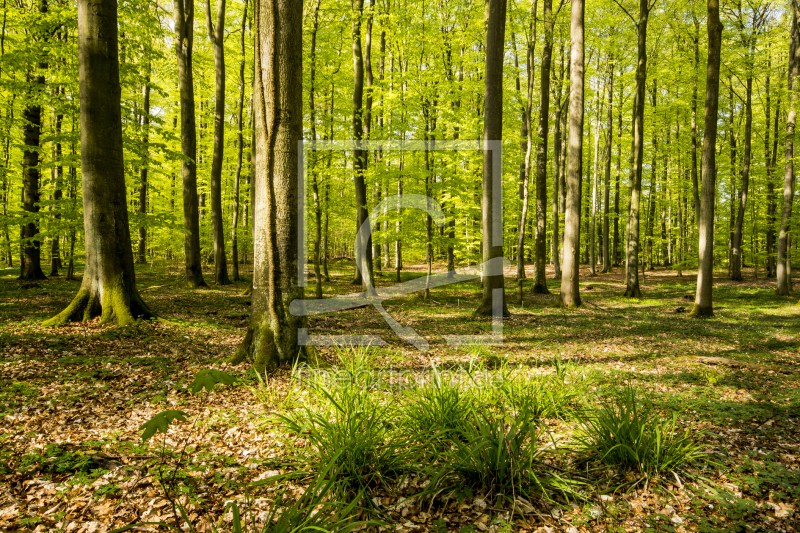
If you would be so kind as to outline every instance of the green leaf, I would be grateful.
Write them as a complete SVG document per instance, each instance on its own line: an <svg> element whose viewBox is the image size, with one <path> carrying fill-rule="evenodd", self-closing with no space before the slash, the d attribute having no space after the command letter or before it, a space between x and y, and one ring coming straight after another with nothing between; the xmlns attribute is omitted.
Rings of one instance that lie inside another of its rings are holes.
<svg viewBox="0 0 800 533"><path fill-rule="evenodd" d="M143 441L147 441L158 432L166 434L169 426L174 420L185 421L188 414L182 411L176 410L166 410L155 415L149 420L141 425L139 429L143 429L142 437Z"/></svg>
<svg viewBox="0 0 800 533"><path fill-rule="evenodd" d="M197 373L190 387L193 394L199 393L203 388L209 391L212 391L215 385L220 384L229 385L235 382L235 377L228 373L223 371L212 369L203 369Z"/></svg>

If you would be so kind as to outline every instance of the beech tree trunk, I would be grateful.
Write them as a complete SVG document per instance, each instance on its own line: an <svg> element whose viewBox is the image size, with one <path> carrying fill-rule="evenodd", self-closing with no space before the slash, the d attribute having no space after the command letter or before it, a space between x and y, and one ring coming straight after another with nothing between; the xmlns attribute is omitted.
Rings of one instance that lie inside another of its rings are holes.
<svg viewBox="0 0 800 533"><path fill-rule="evenodd" d="M232 281L240 281L238 250L238 229L240 209L240 184L243 161L243 112L245 89L245 75L246 29L248 5L248 0L245 0L243 9L242 22L240 30L240 49L242 58L239 67L239 75L240 87L238 104L237 119L238 130L237 135L237 166L234 179L233 201L232 236Z"/></svg>
<svg viewBox="0 0 800 533"><path fill-rule="evenodd" d="M545 41L543 46L541 70L539 109L536 175L536 229L534 249L534 266L535 270L533 292L539 294L549 294L546 281L545 267L546 263L546 219L547 197L547 168L548 150L550 81L553 41L553 31L555 20L552 11L552 0L543 0L543 14L545 25Z"/></svg>
<svg viewBox="0 0 800 533"><path fill-rule="evenodd" d="M130 324L137 319L156 318L154 314L142 300L136 286L133 252L129 228L123 158L121 110L121 89L119 78L117 0L78 0L78 49L81 123L80 128L82 183L86 253L86 263L81 287L73 300L61 313L46 321L43 325L59 325L68 321L87 320L99 315L102 323Z"/></svg>
<svg viewBox="0 0 800 533"><path fill-rule="evenodd" d="M564 249L561 290L561 300L564 306L570 308L580 306L581 302L579 291L580 220L582 185L582 163L584 108L584 20L585 4L584 0L571 0L571 27L569 124L567 154Z"/></svg>
<svg viewBox="0 0 800 533"><path fill-rule="evenodd" d="M210 0L205 0L208 39L212 42L215 64L215 99L214 124L213 155L210 176L210 182L212 233L215 276L216 285L226 285L231 283L227 270L227 262L225 250L225 238L222 205L222 166L224 155L225 107L225 73L224 50L224 32L226 0L219 0L217 8L217 16L216 25L212 24Z"/></svg>
<svg viewBox="0 0 800 533"><path fill-rule="evenodd" d="M21 257L20 261L21 267L19 280L32 280L47 279L41 268L41 242L39 238L38 219L40 196L40 172L39 168L41 144L41 120L42 108L39 102L40 97L37 93L44 91L45 78L43 74L39 73L31 79L29 74L29 82L31 86L32 97L23 112L23 135L25 148L23 153L22 194L22 206L27 220L21 225L20 234ZM47 0L39 0L40 20L43 22L48 10ZM46 63L41 63L38 69L42 70L47 67Z"/></svg>
<svg viewBox="0 0 800 533"><path fill-rule="evenodd" d="M139 196L139 202L138 209L142 219L138 232L138 263L143 264L147 262L147 229L145 219L147 212L148 170L149 162L149 135L150 113L150 76L148 71L143 89L143 102L142 121L144 152L141 164L140 173Z"/></svg>
<svg viewBox="0 0 800 533"><path fill-rule="evenodd" d="M496 227L494 219L500 205L500 199L495 196L495 184L502 179L502 175L495 175L492 166L494 158L501 154L489 150L489 141L502 141L502 131L503 93L502 86L507 0L487 0L485 5L486 37L484 95L484 104L482 200L482 257L484 264L503 257L503 244L502 227ZM502 291L502 316L510 316L505 301L504 280L502 266L494 262L491 266L484 268L482 301L474 313L480 316L491 316L493 309L493 290Z"/></svg>
<svg viewBox="0 0 800 533"><path fill-rule="evenodd" d="M55 203L59 204L64 195L62 190L63 182L62 144L59 139L53 143L53 157L55 165L51 172L51 179L54 189L52 197ZM49 276L59 276L59 268L62 266L60 248L59 243L60 233L58 230L51 240L51 267ZM53 116L54 120L53 129L58 138L62 132L63 114L54 111ZM52 208L53 212L53 218L58 225L61 218L61 205L57 205ZM57 87L54 93L57 96L62 93L63 88Z"/></svg>
<svg viewBox="0 0 800 533"><path fill-rule="evenodd" d="M307 357L308 348L298 344L298 329L307 327L306 317L290 314L290 302L304 297L304 290L298 283L299 262L306 259L300 257L297 244L298 158L298 143L302 138L302 85L302 3L291 0L263 0L254 3L255 41L255 82L254 86L255 144L255 202L253 208L255 231L253 289L250 326L233 360L240 361L246 358L253 360L255 369L260 372Z"/></svg>
<svg viewBox="0 0 800 533"><path fill-rule="evenodd" d="M794 165L794 141L796 121L797 89L795 86L800 68L800 29L798 29L798 7L792 1L793 11L791 30L791 42L789 58L788 80L787 123L785 143L785 162L783 196L782 215L777 245L777 294L783 296L789 295L791 288L789 256L790 222L792 211L795 172Z"/></svg>
<svg viewBox="0 0 800 533"><path fill-rule="evenodd" d="M609 239L610 227L609 212L610 188L611 166L611 155L613 131L613 89L614 71L613 56L610 56L608 70L608 94L607 133L605 151L604 197L603 203L602 248L602 273L607 273L611 272L610 246Z"/></svg>
<svg viewBox="0 0 800 533"><path fill-rule="evenodd" d="M181 114L181 147L184 158L182 162L184 240L186 287L197 288L207 286L203 278L200 253L199 205L197 187L197 139L192 64L194 9L194 0L174 0L174 14L176 37L175 43L178 66L178 78Z"/></svg>
<svg viewBox="0 0 800 533"><path fill-rule="evenodd" d="M631 194L628 212L626 239L626 289L624 297L640 298L641 294L638 270L638 266L640 246L640 210L642 179L644 139L644 113L647 67L647 52L646 43L649 12L648 0L640 0L639 21L637 25L637 48L638 60L636 72L636 89L634 97L634 108L632 128L632 164L630 176L631 186Z"/></svg>
<svg viewBox="0 0 800 533"><path fill-rule="evenodd" d="M747 197L749 189L749 174L751 158L752 116L752 70L750 70L746 81L745 124L745 136L744 159L742 163L742 181L739 196L738 209L732 245L732 265L731 279L738 281L743 281L742 272L742 246L744 216L747 205ZM770 125L767 125L767 131Z"/></svg>
<svg viewBox="0 0 800 533"><path fill-rule="evenodd" d="M317 151L310 151L311 159L308 163L310 169L314 212L315 226L313 256L315 281L315 297L318 299L322 298L322 278L320 268L321 223L321 209L317 170ZM319 24L318 15L321 0L316 1L313 14L313 22L311 36L310 67L309 107L310 119L311 141L315 144L317 139L315 95L316 71L316 41Z"/></svg>
<svg viewBox="0 0 800 533"><path fill-rule="evenodd" d="M720 61L722 25L719 18L719 0L707 0L708 18L708 54L706 84L704 133L701 170L702 174L700 208L698 223L699 247L699 265L695 303L690 315L697 317L711 316L713 312L712 301L713 271L713 242L716 178L716 143L718 110Z"/></svg>

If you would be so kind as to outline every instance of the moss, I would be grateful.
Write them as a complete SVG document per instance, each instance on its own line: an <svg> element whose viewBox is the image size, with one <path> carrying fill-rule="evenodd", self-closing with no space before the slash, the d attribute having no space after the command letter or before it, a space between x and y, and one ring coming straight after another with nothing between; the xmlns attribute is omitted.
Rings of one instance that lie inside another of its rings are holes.
<svg viewBox="0 0 800 533"><path fill-rule="evenodd" d="M131 299L125 288L121 274L116 280L103 286L103 293L101 319L101 325L111 322L121 326L129 325L135 322L131 309Z"/></svg>
<svg viewBox="0 0 800 533"><path fill-rule="evenodd" d="M713 316L713 306L711 305L706 306L702 306L695 304L692 310L689 314L689 316L699 318L709 317Z"/></svg>
<svg viewBox="0 0 800 533"><path fill-rule="evenodd" d="M624 297L635 298L641 298L642 296L641 290L640 290L638 284L632 287L628 287L623 295Z"/></svg>

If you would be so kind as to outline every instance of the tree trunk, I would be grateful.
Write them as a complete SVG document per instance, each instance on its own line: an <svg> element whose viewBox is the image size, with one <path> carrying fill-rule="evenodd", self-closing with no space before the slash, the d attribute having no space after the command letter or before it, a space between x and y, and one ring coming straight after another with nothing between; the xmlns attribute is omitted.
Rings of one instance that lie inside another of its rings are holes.
<svg viewBox="0 0 800 533"><path fill-rule="evenodd" d="M225 107L225 73L224 50L224 29L226 10L226 0L219 0L217 8L217 16L216 25L212 24L210 0L206 0L206 21L209 39L212 43L215 65L215 100L214 123L213 156L210 175L210 184L212 231L215 277L216 285L226 285L231 283L228 274L225 247L224 221L222 207L222 166L224 155Z"/></svg>
<svg viewBox="0 0 800 533"><path fill-rule="evenodd" d="M699 48L700 32L700 21L694 17L694 24L695 32L693 40L694 52L693 87L692 97L691 124L692 135L691 142L691 174L692 180L694 208L696 220L700 220L700 205L698 173L697 156L697 116L698 90L698 80L700 64Z"/></svg>
<svg viewBox="0 0 800 533"><path fill-rule="evenodd" d="M601 130L600 126L602 102L601 92L598 79L598 85L596 95L595 130L595 138L593 159L593 177L591 185L590 218L590 226L589 243L590 251L589 256L590 276L596 276L596 253L597 203L598 173L600 137Z"/></svg>
<svg viewBox="0 0 800 533"><path fill-rule="evenodd" d="M539 294L549 294L546 281L546 219L547 197L547 175L549 120L550 76L553 44L553 32L555 21L552 11L552 0L544 0L543 11L545 26L545 39L542 56L539 107L536 176L536 231L534 249L534 264L535 270L533 292ZM531 51L529 62L533 60ZM529 143L533 140L529 138Z"/></svg>
<svg viewBox="0 0 800 533"><path fill-rule="evenodd" d="M647 53L646 42L649 11L648 0L640 0L639 21L637 25L638 59L636 74L636 91L634 97L634 108L632 128L631 196L628 211L626 238L626 286L625 297L641 298L638 273L638 265L640 245L640 210L644 139L644 113L647 67Z"/></svg>
<svg viewBox="0 0 800 533"><path fill-rule="evenodd" d="M722 25L719 18L719 0L708 0L708 52L702 161L700 215L698 219L699 250L699 261L696 296L691 316L701 317L713 315L712 298L713 272L713 246L714 214L716 183L716 146L719 88L719 78Z"/></svg>
<svg viewBox="0 0 800 533"><path fill-rule="evenodd" d="M24 124L23 133L25 149L23 153L23 171L22 202L26 220L21 226L20 236L21 242L21 261L20 280L32 280L47 279L41 268L41 243L39 239L38 219L40 196L40 172L39 168L41 143L40 139L41 129L41 108L39 92L43 92L45 83L44 75L38 74L31 81L30 76L28 80L31 85L31 98L23 113ZM44 19L48 10L47 0L39 0L40 21ZM43 69L47 68L46 63L41 63L38 68Z"/></svg>
<svg viewBox="0 0 800 533"><path fill-rule="evenodd" d="M240 209L240 184L243 161L243 111L245 91L245 65L246 43L246 29L248 5L248 0L244 0L242 20L240 31L240 47L241 59L239 67L239 75L240 87L237 114L237 166L234 179L232 231L232 281L240 281L238 250L238 229Z"/></svg>
<svg viewBox="0 0 800 533"><path fill-rule="evenodd" d="M139 198L139 205L138 207L141 218L141 222L138 232L138 263L143 264L147 262L147 229L146 225L147 203L148 176L149 156L149 135L150 113L150 75L148 70L143 89L143 101L142 122L144 151L140 171Z"/></svg>
<svg viewBox="0 0 800 533"><path fill-rule="evenodd" d="M738 211L736 221L732 246L732 271L731 278L736 281L743 281L742 272L742 251L741 247L742 243L743 226L745 210L747 206L747 198L749 187L749 174L751 155L752 113L752 71L749 71L746 82L745 125L745 136L744 159L742 163L742 182L739 193ZM767 125L767 131L770 125Z"/></svg>
<svg viewBox="0 0 800 533"><path fill-rule="evenodd" d="M322 298L322 279L320 267L320 250L322 229L321 224L321 207L316 163L318 151L311 151L309 165L310 169L314 212L315 227L313 257L315 280L315 297L318 299ZM313 16L313 22L311 35L310 62L309 112L312 147L317 142L315 93L316 71L316 41L319 24L319 8L321 0L317 0L314 7Z"/></svg>
<svg viewBox="0 0 800 533"><path fill-rule="evenodd" d="M117 5L115 0L78 0L78 49L81 122L80 126L82 182L86 252L86 263L81 287L74 299L61 313L46 321L43 325L59 325L68 321L87 320L99 315L102 323L112 322L122 326L132 323L137 319L150 319L156 316L140 298L136 285L133 253L129 227L123 157L121 110L121 88L119 80Z"/></svg>
<svg viewBox="0 0 800 533"><path fill-rule="evenodd" d="M782 216L777 245L777 294L781 296L789 295L791 289L790 270L790 251L789 247L790 223L794 191L794 180L795 176L794 161L794 140L796 120L797 90L795 84L800 68L800 30L798 26L798 8L792 1L793 11L787 87L788 91L787 112L788 113L785 143L785 165L783 195Z"/></svg>
<svg viewBox="0 0 800 533"><path fill-rule="evenodd" d="M607 131L605 151L604 197L603 202L602 257L603 262L602 273L611 273L611 262L609 242L610 224L609 218L610 214L609 204L610 198L611 155L613 132L613 83L614 77L613 56L610 56L608 67L608 96Z"/></svg>
<svg viewBox="0 0 800 533"><path fill-rule="evenodd" d="M618 136L616 160L615 192L614 195L614 231L612 260L614 266L620 266L620 257L619 253L620 249L619 242L620 238L619 229L619 220L620 216L619 203L620 189L621 167L621 152L623 124L622 100L624 87L621 86L620 95L620 101L618 117Z"/></svg>
<svg viewBox="0 0 800 533"><path fill-rule="evenodd" d="M562 167L561 162L562 143L561 142L561 127L562 117L567 111L565 106L568 97L562 103L562 90L564 71L564 63L563 44L561 49L560 70L560 76L556 90L556 100L559 110L555 118L554 144L553 167L553 182L554 184L552 202L553 215L552 260L554 268L554 279L559 280L562 278L559 241L560 237L560 183L562 179L561 172Z"/></svg>
<svg viewBox="0 0 800 533"><path fill-rule="evenodd" d="M503 95L502 86L507 0L487 0L485 5L486 37L484 93L483 164L482 191L482 255L484 266L482 301L474 313L480 316L493 316L493 295L495 290L500 292L502 300L501 308L503 316L510 316L505 301L504 281L502 264L498 262L503 256L503 232L500 208L501 204L500 192L502 175L496 175L493 168L495 158L500 157L499 150L490 151L491 143L498 144L502 139L502 124ZM495 224L495 217L499 219L500 225Z"/></svg>
<svg viewBox="0 0 800 533"><path fill-rule="evenodd" d="M367 151L360 148L363 137L364 111L363 105L364 75L364 64L361 47L361 22L364 0L353 0L352 42L354 65L353 114L353 137L356 142L356 148L354 152L354 175L355 197L357 208L357 219L356 234L358 240L354 254L356 265L355 275L352 284L361 285L367 290L374 290L373 263L371 237L367 238L367 242L360 242L361 234L358 230L368 218L366 185L365 180L365 174L367 166Z"/></svg>
<svg viewBox="0 0 800 533"><path fill-rule="evenodd" d="M770 126L771 122L770 115L771 111L770 92L770 78L767 74L765 84L766 106L765 104L766 125L764 138L765 142L765 164L767 172L767 221L766 244L766 277L770 278L776 276L775 251L775 237L776 207L774 185L774 174L776 167L779 127L779 121L780 97L776 106L774 125L774 139L772 149L770 145ZM772 64L770 60L767 71L768 73Z"/></svg>
<svg viewBox="0 0 800 533"><path fill-rule="evenodd" d="M57 139L53 143L53 152L54 166L51 172L52 183L54 188L53 196L52 197L55 204L53 208L53 218L58 226L61 216L61 200L63 196L62 186L63 178L62 145L59 139L62 130L63 114L54 111L53 115L54 121L53 129ZM57 230L51 241L51 262L50 277L59 275L58 271L61 266L60 250L59 243L60 231ZM59 95L64 89L59 87L54 91L55 95Z"/></svg>
<svg viewBox="0 0 800 533"><path fill-rule="evenodd" d="M176 37L175 45L178 64L178 77L181 113L181 147L184 158L182 162L184 241L186 286L190 288L206 287L202 271L200 252L199 208L197 188L197 149L194 90L193 85L192 61L194 9L194 0L174 0L174 14Z"/></svg>
<svg viewBox="0 0 800 533"><path fill-rule="evenodd" d="M567 151L565 229L564 236L564 251L561 290L561 300L564 306L571 308L579 306L581 302L579 291L580 213L581 208L582 178L582 160L584 111L584 18L585 4L584 0L571 0L571 25L569 126Z"/></svg>
<svg viewBox="0 0 800 533"><path fill-rule="evenodd" d="M253 214L255 221L253 291L250 326L234 360L253 358L255 370L262 371L291 363L307 356L309 348L298 345L298 330L307 326L306 316L294 316L289 310L291 301L303 299L304 291L298 282L299 261L306 259L300 257L297 242L298 160L298 144L302 137L302 92L296 89L302 86L302 3L289 0L266 0L254 3L255 37L255 76L254 95L256 176Z"/></svg>

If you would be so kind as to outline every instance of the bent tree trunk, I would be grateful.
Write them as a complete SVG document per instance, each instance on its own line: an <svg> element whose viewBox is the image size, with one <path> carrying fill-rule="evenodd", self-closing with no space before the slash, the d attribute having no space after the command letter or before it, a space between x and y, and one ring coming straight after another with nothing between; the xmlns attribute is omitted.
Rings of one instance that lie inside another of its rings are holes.
<svg viewBox="0 0 800 533"><path fill-rule="evenodd" d="M498 143L502 138L502 78L507 0L488 0L485 7L486 33L484 115L483 142L482 217L483 239L482 256L484 263L503 256L502 225L496 227L494 217L501 218L499 208L501 199L496 195L495 184L503 178L493 172L493 160L500 155L497 150L489 150L492 142ZM493 316L493 293L495 289L502 291L502 316L510 316L505 301L504 281L502 267L493 262L496 266L484 267L482 300L474 314L480 316Z"/></svg>
<svg viewBox="0 0 800 533"><path fill-rule="evenodd" d="M699 245L699 262L696 297L694 306L690 315L697 317L709 316L713 315L712 298L713 270L713 240L716 174L716 144L718 109L720 57L722 25L719 19L719 0L708 0L708 52L705 106L705 123L701 169L701 193L698 223Z"/></svg>
<svg viewBox="0 0 800 533"><path fill-rule="evenodd" d="M206 19L209 38L212 42L215 62L215 98L213 156L210 177L211 210L215 281L217 285L227 285L231 283L228 275L225 248L225 239L222 208L222 165L224 154L225 109L225 74L224 51L224 29L226 4L225 0L219 0L216 27L211 20L211 11L210 0L206 0Z"/></svg>
<svg viewBox="0 0 800 533"><path fill-rule="evenodd" d="M133 252L129 227L124 174L117 27L117 4L115 0L78 0L79 69L81 125L80 135L86 262L81 288L67 308L56 316L44 322L44 325L59 325L68 321L87 320L99 315L102 323L112 322L123 326L139 318L155 318L154 314L142 300L136 287Z"/></svg>
<svg viewBox="0 0 800 533"><path fill-rule="evenodd" d="M584 0L572 0L571 24L570 83L569 124L567 154L564 248L561 291L561 301L565 307L572 308L580 306L581 302L579 291L580 218L582 185L582 163L584 104L584 15L585 5Z"/></svg>
<svg viewBox="0 0 800 533"><path fill-rule="evenodd" d="M181 114L181 147L184 158L182 163L184 241L186 280L187 287L192 288L206 287L203 277L200 255L199 205L198 201L196 161L197 149L194 90L193 85L192 62L194 7L194 0L174 0L176 40L175 44L178 63L178 74Z"/></svg>
<svg viewBox="0 0 800 533"><path fill-rule="evenodd" d="M254 3L255 55L254 113L255 117L255 193L253 215L255 222L253 287L251 321L244 340L233 360L253 359L255 370L263 371L306 357L308 348L298 345L298 329L307 327L306 317L293 315L288 311L291 301L303 298L304 290L298 283L299 250L297 244L298 143L302 138L302 93L296 89L302 86L302 3L291 0L264 0Z"/></svg>

